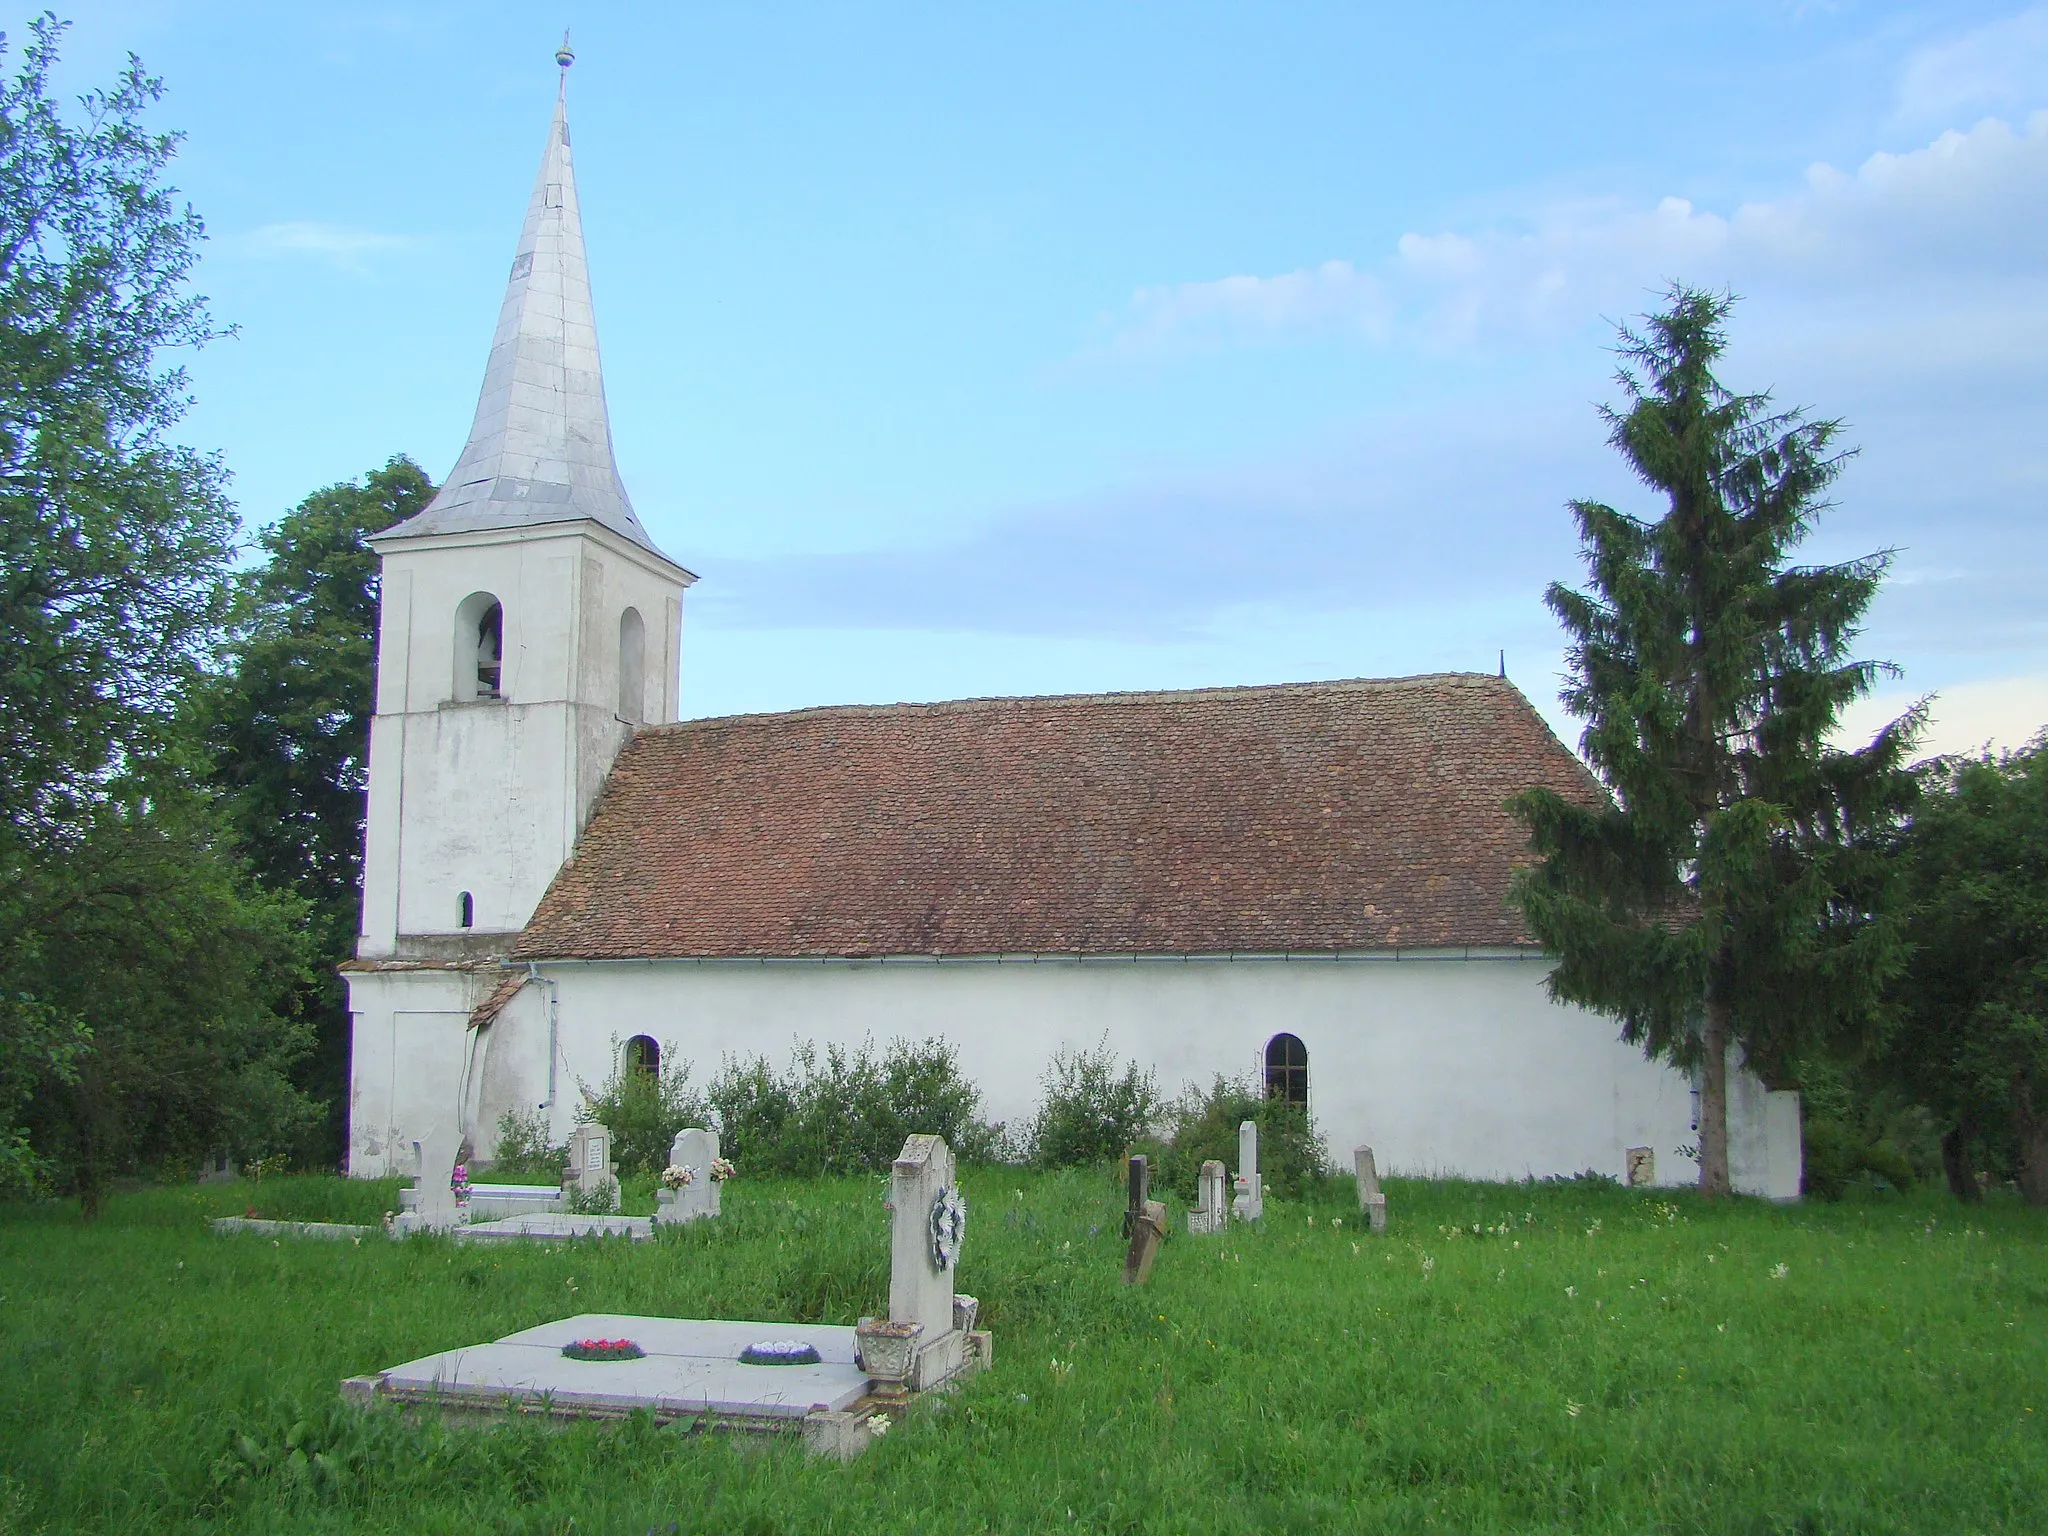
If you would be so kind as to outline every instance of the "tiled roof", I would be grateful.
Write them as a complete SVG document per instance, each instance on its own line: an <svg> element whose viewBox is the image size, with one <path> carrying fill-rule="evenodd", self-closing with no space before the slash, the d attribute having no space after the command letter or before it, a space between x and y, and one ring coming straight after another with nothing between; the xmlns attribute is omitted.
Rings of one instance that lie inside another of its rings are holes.
<svg viewBox="0 0 2048 1536"><path fill-rule="evenodd" d="M520 958L1216 953L1529 945L1519 917L1503 905L1512 868L1527 860L1527 837L1503 806L1514 792L1542 783L1577 799L1602 792L1511 683L1479 674L1404 679L825 709L691 721L641 732L623 750L571 861L557 876L514 950Z"/></svg>

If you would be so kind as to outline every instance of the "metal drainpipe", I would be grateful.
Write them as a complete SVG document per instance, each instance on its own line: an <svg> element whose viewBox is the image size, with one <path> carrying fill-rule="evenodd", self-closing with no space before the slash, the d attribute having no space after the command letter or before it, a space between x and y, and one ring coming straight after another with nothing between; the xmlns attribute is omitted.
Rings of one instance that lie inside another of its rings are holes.
<svg viewBox="0 0 2048 1536"><path fill-rule="evenodd" d="M547 1097L541 1107L551 1111L556 1105L558 1077L559 1039L559 1002L557 981L540 975L536 962L528 961L527 976L529 983L545 987L547 991L549 1032L548 1086Z"/></svg>

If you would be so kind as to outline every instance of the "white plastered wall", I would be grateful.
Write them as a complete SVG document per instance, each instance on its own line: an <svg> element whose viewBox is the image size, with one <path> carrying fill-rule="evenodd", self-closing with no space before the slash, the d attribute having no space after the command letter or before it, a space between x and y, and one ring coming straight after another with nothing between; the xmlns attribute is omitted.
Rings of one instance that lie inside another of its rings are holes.
<svg viewBox="0 0 2048 1536"><path fill-rule="evenodd" d="M345 971L350 993L351 1028L351 1081L348 1169L355 1176L372 1177L412 1172L411 1143L459 1121L465 1081L473 1083L471 1054L479 1037L467 1027L472 1011L499 979L492 970L431 969L415 971Z"/></svg>
<svg viewBox="0 0 2048 1536"><path fill-rule="evenodd" d="M645 722L664 723L677 718L681 596L688 574L587 521L559 526L414 538L384 543L376 715L372 722L361 956L375 958L404 953L401 936L459 932L461 892L474 897L473 932L510 934L522 927L572 846L633 723L619 715L619 621L628 605L639 611L645 627ZM494 595L504 608L501 697L459 699L457 613L466 598L480 591Z"/></svg>
<svg viewBox="0 0 2048 1536"><path fill-rule="evenodd" d="M1623 1178L1627 1147L1651 1147L1659 1184L1696 1180L1690 1080L1618 1040L1613 1021L1547 1000L1540 958L1419 958L1341 960L1294 959L884 963L552 963L488 1029L470 1099L480 1147L503 1110L550 1107L558 1139L573 1121L579 1082L598 1087L612 1074L622 1042L643 1033L692 1062L701 1085L728 1055L762 1054L786 1064L796 1040L847 1045L940 1035L958 1043L963 1069L983 1089L988 1117L1021 1125L1036 1107L1044 1070L1055 1049L1092 1047L1099 1039L1156 1071L1162 1089L1259 1072L1266 1040L1285 1029L1308 1046L1312 1111L1341 1167L1358 1142L1374 1145L1384 1171L1508 1180L1592 1170ZM1759 1085L1743 1074L1732 1100L1738 1185L1753 1193L1780 1193L1785 1149L1767 1146L1773 1121ZM461 1084L451 1075L441 1090L447 1113L456 1114ZM553 1102L548 1093L550 1039L555 1047Z"/></svg>

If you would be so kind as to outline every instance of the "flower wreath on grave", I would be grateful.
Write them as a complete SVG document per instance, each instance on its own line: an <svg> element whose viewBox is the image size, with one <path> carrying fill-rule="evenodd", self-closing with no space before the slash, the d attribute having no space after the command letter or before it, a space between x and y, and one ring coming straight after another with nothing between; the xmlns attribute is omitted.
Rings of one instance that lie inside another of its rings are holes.
<svg viewBox="0 0 2048 1536"><path fill-rule="evenodd" d="M712 1160L710 1167L710 1177L715 1182L721 1183L731 1178L736 1171L734 1163L720 1156Z"/></svg>
<svg viewBox="0 0 2048 1536"><path fill-rule="evenodd" d="M694 1183L697 1175L694 1166L671 1164L660 1174L660 1183L664 1188L674 1191L679 1191Z"/></svg>
<svg viewBox="0 0 2048 1536"><path fill-rule="evenodd" d="M578 1340L564 1346L561 1351L562 1356L575 1360L603 1362L629 1360L643 1358L646 1352L636 1342L626 1339L599 1339Z"/></svg>
<svg viewBox="0 0 2048 1536"><path fill-rule="evenodd" d="M963 1241L967 1215L966 1199L956 1187L948 1186L941 1189L934 1198L929 1217L931 1255L939 1270L948 1271L954 1267Z"/></svg>
<svg viewBox="0 0 2048 1536"><path fill-rule="evenodd" d="M740 1363L759 1366L785 1366L818 1364L822 1361L819 1351L810 1343L794 1339L780 1339L755 1342L746 1347L739 1356Z"/></svg>

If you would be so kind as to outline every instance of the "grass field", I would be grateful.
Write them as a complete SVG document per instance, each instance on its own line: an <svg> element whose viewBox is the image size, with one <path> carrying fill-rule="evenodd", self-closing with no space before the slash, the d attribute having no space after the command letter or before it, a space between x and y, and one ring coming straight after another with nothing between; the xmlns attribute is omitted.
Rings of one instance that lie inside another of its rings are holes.
<svg viewBox="0 0 2048 1536"><path fill-rule="evenodd" d="M437 1239L333 1244L211 1237L201 1218L257 1206L265 1215L376 1220L393 1187L304 1178L128 1194L91 1228L65 1208L0 1208L0 1531L197 1529L582 1532L1371 1531L2043 1531L2048 1516L2048 1218L2008 1202L1969 1212L1931 1198L1781 1209L1588 1187L1388 1183L1394 1231L1378 1240L1356 1233L1346 1181L1322 1204L1271 1204L1262 1229L1167 1243L1149 1288L1120 1289L1119 1190L1106 1174L1037 1175L992 1168L966 1174L974 1215L959 1276L996 1335L996 1370L915 1415L851 1466L805 1462L796 1446L626 1426L473 1430L357 1414L337 1402L340 1378L580 1311L849 1322L886 1302L886 1230L881 1181L728 1185L723 1221L640 1245L457 1248Z"/></svg>

